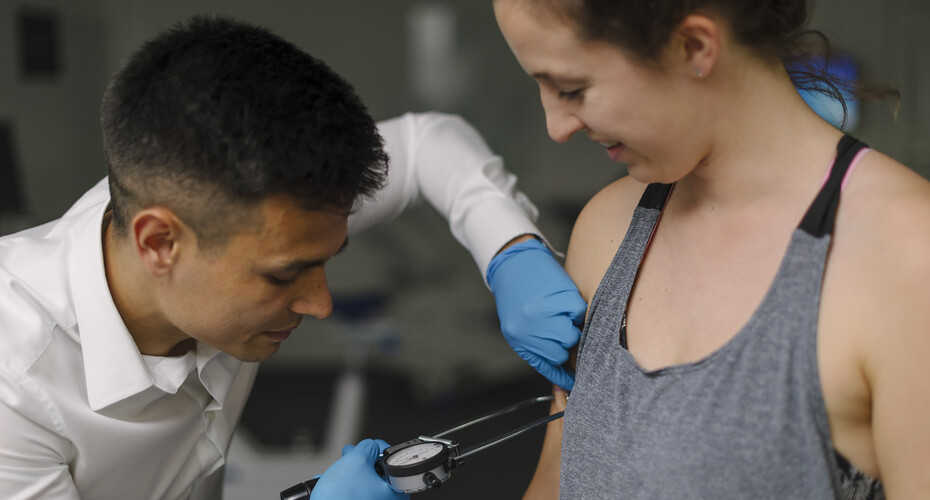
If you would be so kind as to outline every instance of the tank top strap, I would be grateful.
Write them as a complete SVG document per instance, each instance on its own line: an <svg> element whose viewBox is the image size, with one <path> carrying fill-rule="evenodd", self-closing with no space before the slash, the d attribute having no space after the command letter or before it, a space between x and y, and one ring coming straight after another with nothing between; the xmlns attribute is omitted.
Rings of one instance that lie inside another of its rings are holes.
<svg viewBox="0 0 930 500"><path fill-rule="evenodd" d="M845 177L858 154L863 150L869 148L866 144L849 135L844 135L837 145L837 154L827 178L819 193L810 206L800 224L798 228L816 238L833 233L836 213Z"/></svg>

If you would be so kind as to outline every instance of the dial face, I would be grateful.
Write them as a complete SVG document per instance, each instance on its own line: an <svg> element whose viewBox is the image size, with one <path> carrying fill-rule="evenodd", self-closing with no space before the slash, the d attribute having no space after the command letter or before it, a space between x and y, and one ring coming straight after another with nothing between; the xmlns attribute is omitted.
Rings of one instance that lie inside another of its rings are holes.
<svg viewBox="0 0 930 500"><path fill-rule="evenodd" d="M399 467L417 464L436 456L444 450L445 446L440 443L427 443L416 444L398 451L386 458L385 463L390 466Z"/></svg>

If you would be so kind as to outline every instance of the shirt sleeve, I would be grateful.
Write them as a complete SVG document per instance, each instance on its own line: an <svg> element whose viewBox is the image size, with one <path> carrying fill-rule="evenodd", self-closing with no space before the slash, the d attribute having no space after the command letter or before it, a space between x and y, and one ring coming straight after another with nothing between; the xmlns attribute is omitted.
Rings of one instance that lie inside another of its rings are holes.
<svg viewBox="0 0 930 500"><path fill-rule="evenodd" d="M409 207L416 206L425 199L447 220L453 236L471 253L483 276L492 257L510 240L524 234L542 235L534 223L539 212L525 195L516 189L517 177L506 170L500 157L492 153L478 132L461 117L440 113L407 114L378 124L390 161L387 186L365 202L349 219L349 234L356 234L372 226L392 220Z"/></svg>
<svg viewBox="0 0 930 500"><path fill-rule="evenodd" d="M23 379L13 380L5 370L0 369L0 420L3 428L0 434L0 491L4 500L50 499L79 500L79 496L71 476L66 456L71 444L53 429L57 425L45 410L47 401L34 391L34 387Z"/></svg>

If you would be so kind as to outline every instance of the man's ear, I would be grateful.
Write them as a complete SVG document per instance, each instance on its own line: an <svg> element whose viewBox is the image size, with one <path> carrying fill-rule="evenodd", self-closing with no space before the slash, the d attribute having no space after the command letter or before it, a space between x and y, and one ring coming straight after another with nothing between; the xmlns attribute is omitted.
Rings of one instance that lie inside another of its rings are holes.
<svg viewBox="0 0 930 500"><path fill-rule="evenodd" d="M721 24L713 18L698 14L691 14L684 19L676 30L674 36L673 57L689 77L700 80L706 78L713 72L720 53L721 37Z"/></svg>
<svg viewBox="0 0 930 500"><path fill-rule="evenodd" d="M169 274L176 263L182 248L182 243L190 230L169 208L156 206L147 208L136 213L132 220L131 227L134 247L147 271L154 276L163 276Z"/></svg>

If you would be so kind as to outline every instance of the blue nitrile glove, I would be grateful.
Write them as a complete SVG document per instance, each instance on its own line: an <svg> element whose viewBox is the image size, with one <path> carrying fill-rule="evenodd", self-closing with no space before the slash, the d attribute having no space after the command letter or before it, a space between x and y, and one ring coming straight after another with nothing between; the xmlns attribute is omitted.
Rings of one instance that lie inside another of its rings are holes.
<svg viewBox="0 0 930 500"><path fill-rule="evenodd" d="M381 452L389 446L384 440L364 439L355 446L348 445L343 448L342 457L326 470L313 489L310 500L400 500L409 499L409 494L402 493L393 489L375 470L375 464Z"/></svg>
<svg viewBox="0 0 930 500"><path fill-rule="evenodd" d="M513 350L550 381L568 391L572 389L574 382L574 373L562 366L568 359L570 348L577 344L581 336L580 327L583 323L587 306L574 283L547 247L535 238L508 247L492 259L487 269L487 280L496 299L498 313L503 334Z"/></svg>

